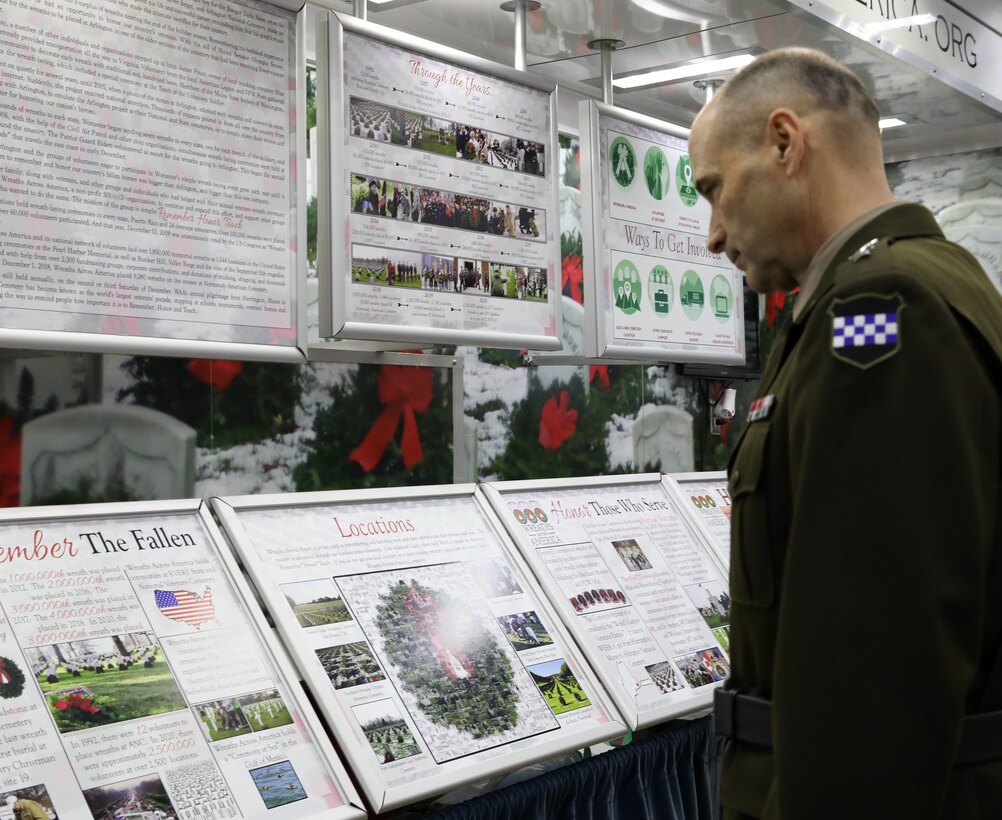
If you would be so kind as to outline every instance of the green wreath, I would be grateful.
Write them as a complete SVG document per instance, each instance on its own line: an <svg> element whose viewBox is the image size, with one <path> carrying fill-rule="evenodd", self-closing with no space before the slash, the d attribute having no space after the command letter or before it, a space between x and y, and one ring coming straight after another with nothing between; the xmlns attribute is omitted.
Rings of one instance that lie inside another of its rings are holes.
<svg viewBox="0 0 1002 820"><path fill-rule="evenodd" d="M16 663L10 659L5 657L0 657L0 697L7 699L19 697L23 692L25 681L25 675Z"/></svg>

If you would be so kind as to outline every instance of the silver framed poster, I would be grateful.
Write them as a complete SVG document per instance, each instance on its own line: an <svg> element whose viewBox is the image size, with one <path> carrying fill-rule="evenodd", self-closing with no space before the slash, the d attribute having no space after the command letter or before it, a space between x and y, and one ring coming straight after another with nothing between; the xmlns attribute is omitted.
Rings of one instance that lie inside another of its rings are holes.
<svg viewBox="0 0 1002 820"><path fill-rule="evenodd" d="M0 67L5 77L5 99L0 112L0 145L4 158L0 204L0 344L9 347L290 361L304 361L305 215L298 198L305 184L305 138L299 118L305 107L302 16L256 0L213 0L199 4L197 14L179 0L168 0L120 12L115 7L62 9L49 3L5 4Z"/></svg>
<svg viewBox="0 0 1002 820"><path fill-rule="evenodd" d="M632 728L641 728L711 706L713 689L729 675L729 629L730 599L725 575L705 544L665 488L658 473L641 475L487 483L480 486L573 636Z"/></svg>
<svg viewBox="0 0 1002 820"><path fill-rule="evenodd" d="M681 509L685 511L713 549L720 563L727 569L730 565L730 533L732 500L729 491L726 471L669 474L664 478L669 489L675 496Z"/></svg>
<svg viewBox="0 0 1002 820"><path fill-rule="evenodd" d="M581 168L584 234L586 355L597 357L661 361L744 364L745 340L741 275L726 257L707 250L710 208L695 190L687 150L688 130L639 114L586 99L579 104L581 127Z"/></svg>
<svg viewBox="0 0 1002 820"><path fill-rule="evenodd" d="M31 800L58 818L174 817L183 820L207 818L363 818L362 804L305 694L204 505L196 500L26 508L0 511L0 728L14 760L0 768L0 801Z"/></svg>
<svg viewBox="0 0 1002 820"><path fill-rule="evenodd" d="M321 146L318 253L321 282L320 335L349 339L456 344L554 350L560 347L560 309L556 89L553 82L381 26L331 12L318 28L318 88Z"/></svg>
<svg viewBox="0 0 1002 820"><path fill-rule="evenodd" d="M213 506L256 586L298 668L374 810L379 812L625 733L625 727L517 554L476 498L473 485L213 499Z"/></svg>

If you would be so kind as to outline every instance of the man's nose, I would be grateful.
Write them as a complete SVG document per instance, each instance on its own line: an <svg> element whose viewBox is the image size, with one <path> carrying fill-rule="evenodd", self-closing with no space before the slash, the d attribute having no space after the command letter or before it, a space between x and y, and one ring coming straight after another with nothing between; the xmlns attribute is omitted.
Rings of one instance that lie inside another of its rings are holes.
<svg viewBox="0 0 1002 820"><path fill-rule="evenodd" d="M724 253L726 241L726 233L719 221L711 216L710 228L707 239L707 246L710 252L716 254L720 254Z"/></svg>

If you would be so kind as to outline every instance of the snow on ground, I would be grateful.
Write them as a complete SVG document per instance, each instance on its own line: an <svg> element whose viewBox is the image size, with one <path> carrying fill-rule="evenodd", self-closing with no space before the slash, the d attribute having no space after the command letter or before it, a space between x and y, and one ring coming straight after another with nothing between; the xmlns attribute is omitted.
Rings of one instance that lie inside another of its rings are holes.
<svg viewBox="0 0 1002 820"><path fill-rule="evenodd" d="M510 416L513 406L527 396L529 368L512 368L493 365L480 361L474 348L458 348L457 355L463 355L464 411L468 414L479 406L494 401L500 401L503 407L486 412L482 421L477 422L477 473L483 477L492 461L505 450L510 436Z"/></svg>

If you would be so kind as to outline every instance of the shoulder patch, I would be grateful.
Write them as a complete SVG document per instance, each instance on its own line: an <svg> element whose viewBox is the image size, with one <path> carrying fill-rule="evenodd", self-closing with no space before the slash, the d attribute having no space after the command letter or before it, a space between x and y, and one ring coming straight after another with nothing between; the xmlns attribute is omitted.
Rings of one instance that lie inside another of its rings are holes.
<svg viewBox="0 0 1002 820"><path fill-rule="evenodd" d="M864 293L845 299L834 299L828 309L832 322L831 352L834 358L862 369L867 369L894 356L902 347L900 320L901 314L906 305L902 296L896 292L891 294Z"/></svg>

